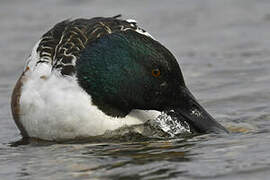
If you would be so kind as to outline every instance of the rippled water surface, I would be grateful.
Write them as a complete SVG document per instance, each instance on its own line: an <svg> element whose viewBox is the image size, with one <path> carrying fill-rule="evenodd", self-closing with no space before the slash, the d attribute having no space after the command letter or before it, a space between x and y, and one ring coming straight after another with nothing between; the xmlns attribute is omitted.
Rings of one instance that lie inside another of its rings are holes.
<svg viewBox="0 0 270 180"><path fill-rule="evenodd" d="M160 0L142 1L121 1L53 0L43 1L27 0L23 1L17 0L1 0L0 5L0 123L0 179L6 180L23 179L144 179L269 179L270 171L270 40L270 1L264 0L211 0L199 1L195 0L165 1ZM228 135L210 135L192 136L168 140L153 140L130 136L122 138L121 142L98 139L90 142L64 143L34 142L19 141L21 137L12 119L9 105L11 92L16 80L21 72L25 60L33 46L40 36L58 21L68 18L102 16L111 16L122 13L124 18L133 18L156 38L173 52L181 66L187 85L202 104L218 121L233 132Z"/></svg>

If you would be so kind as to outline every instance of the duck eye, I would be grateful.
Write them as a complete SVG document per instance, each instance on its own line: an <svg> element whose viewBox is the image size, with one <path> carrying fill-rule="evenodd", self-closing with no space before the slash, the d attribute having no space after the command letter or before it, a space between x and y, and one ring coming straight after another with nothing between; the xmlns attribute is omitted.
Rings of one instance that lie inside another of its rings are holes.
<svg viewBox="0 0 270 180"><path fill-rule="evenodd" d="M159 77L161 73L159 69L153 69L152 71L152 75L155 77Z"/></svg>

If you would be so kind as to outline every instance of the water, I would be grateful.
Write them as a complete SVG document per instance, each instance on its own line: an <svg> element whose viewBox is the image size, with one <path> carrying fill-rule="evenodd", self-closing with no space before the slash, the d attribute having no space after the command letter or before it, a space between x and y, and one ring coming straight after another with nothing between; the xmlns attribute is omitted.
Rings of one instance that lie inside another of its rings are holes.
<svg viewBox="0 0 270 180"><path fill-rule="evenodd" d="M270 1L264 0L209 0L201 1L191 0L187 1L181 0L164 1L160 0L142 1L113 1L59 0L39 1L1 0L0 5L0 58L0 179L6 180L21 179L133 179L269 179L270 171L270 63L270 41L269 37L270 21ZM148 139L131 134L120 139L107 140L97 139L90 142L68 143L59 144L46 142L20 142L21 137L12 119L9 105L11 90L22 69L24 61L29 54L32 47L39 37L58 21L68 18L102 16L112 16L120 13L127 18L133 18L174 53L181 65L187 85L202 104L218 121L234 133L227 135L209 135L178 137L173 139Z"/></svg>

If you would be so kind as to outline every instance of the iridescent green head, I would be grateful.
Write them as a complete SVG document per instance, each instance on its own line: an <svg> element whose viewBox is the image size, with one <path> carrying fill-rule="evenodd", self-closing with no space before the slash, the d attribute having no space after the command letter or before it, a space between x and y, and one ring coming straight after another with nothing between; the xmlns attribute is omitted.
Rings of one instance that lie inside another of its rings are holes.
<svg viewBox="0 0 270 180"><path fill-rule="evenodd" d="M105 35L91 42L81 53L76 65L78 82L83 89L91 96L93 104L95 105L106 114L115 117L124 117L133 109L168 111L171 110L184 117L190 119L190 122L204 131L211 123L215 122L215 129L221 128L214 120L196 101L186 87L184 81L180 68L174 56L162 45L158 42L147 36L140 34L135 31L120 31L114 33ZM197 111L197 114L192 113Z"/></svg>

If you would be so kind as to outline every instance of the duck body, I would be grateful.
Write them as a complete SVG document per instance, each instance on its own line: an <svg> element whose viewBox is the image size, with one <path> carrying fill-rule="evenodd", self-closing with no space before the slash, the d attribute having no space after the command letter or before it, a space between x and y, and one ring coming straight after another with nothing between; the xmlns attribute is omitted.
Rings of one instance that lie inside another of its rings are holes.
<svg viewBox="0 0 270 180"><path fill-rule="evenodd" d="M24 70L13 91L11 106L14 119L23 137L31 137L40 139L58 141L63 140L85 138L100 135L109 130L113 130L126 125L140 124L150 119L155 119L161 111L173 109L180 106L169 102L170 96L180 98L173 90L174 86L185 86L181 71L175 59L168 50L152 38L150 34L139 28L134 20L121 20L115 17L107 18L98 17L90 19L78 19L71 21L64 21L57 24L40 38L34 47L26 63Z"/></svg>

